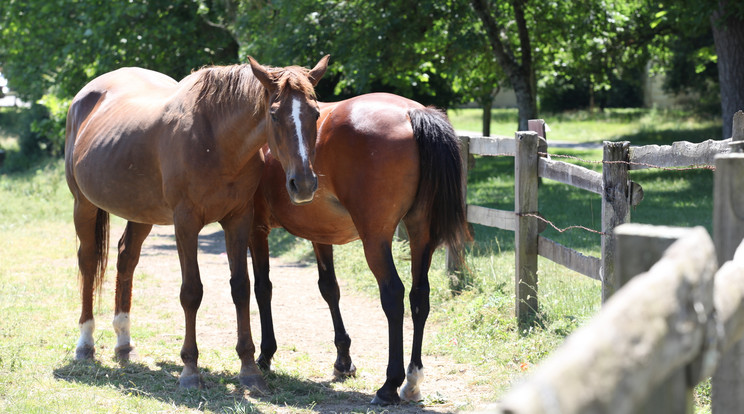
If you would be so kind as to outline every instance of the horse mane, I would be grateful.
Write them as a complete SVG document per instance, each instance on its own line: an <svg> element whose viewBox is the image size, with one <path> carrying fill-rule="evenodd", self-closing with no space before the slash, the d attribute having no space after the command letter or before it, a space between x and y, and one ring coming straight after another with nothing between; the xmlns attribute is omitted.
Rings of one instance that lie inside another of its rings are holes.
<svg viewBox="0 0 744 414"><path fill-rule="evenodd" d="M197 90L196 103L214 106L225 106L248 102L254 103L254 115L265 111L268 101L267 96L268 92L254 76L249 64L238 64L226 66L212 66L203 68L193 73L197 78L193 88ZM314 88L307 77L310 70L299 66L279 67L269 67L265 68L278 86L278 96L283 97L292 90L299 91L307 96L315 98Z"/></svg>

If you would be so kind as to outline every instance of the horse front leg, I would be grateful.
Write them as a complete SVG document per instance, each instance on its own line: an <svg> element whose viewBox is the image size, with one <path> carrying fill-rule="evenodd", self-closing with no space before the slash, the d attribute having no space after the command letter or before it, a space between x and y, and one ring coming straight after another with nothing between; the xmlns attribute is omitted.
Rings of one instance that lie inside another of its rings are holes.
<svg viewBox="0 0 744 414"><path fill-rule="evenodd" d="M134 271L139 261L142 245L144 241L151 231L152 225L133 222L129 221L118 245L117 271L115 301L115 313L113 324L117 337L115 352L117 359L122 363L130 360L134 347L130 333L130 318L132 287Z"/></svg>
<svg viewBox="0 0 744 414"><path fill-rule="evenodd" d="M398 404L400 400L398 389L404 381L405 375L403 360L403 340L404 288L394 264L391 249L392 231L389 238L384 239L364 238L363 242L365 254L368 264L378 283L382 307L387 319L388 324L389 356L385 383L377 392L371 403L381 405Z"/></svg>
<svg viewBox="0 0 744 414"><path fill-rule="evenodd" d="M181 351L181 356L184 366L179 381L181 388L201 388L203 384L198 367L198 349L196 341L196 317L203 295L203 287L197 261L198 233L204 225L190 211L184 209L174 214L175 235L182 276L182 281L180 293L180 301L184 311L185 325L185 332L183 345Z"/></svg>
<svg viewBox="0 0 744 414"><path fill-rule="evenodd" d="M340 292L335 272L333 260L333 246L325 244L313 243L314 250L316 257L319 275L318 285L322 296L327 303L331 314L335 334L334 339L334 343L337 349L337 358L334 364L334 375L338 377L348 377L356 375L356 368L352 362L350 355L350 348L351 340L345 328L339 306Z"/></svg>
<svg viewBox="0 0 744 414"><path fill-rule="evenodd" d="M256 391L262 394L269 394L269 389L254 359L255 355L255 347L252 337L250 322L250 283L247 270L247 259L248 241L253 214L252 210L240 215L234 215L230 218L220 222L225 232L226 247L232 276L230 280L232 297L236 308L237 322L237 334L238 338L236 350L241 361L241 369L239 375L240 383L252 391Z"/></svg>

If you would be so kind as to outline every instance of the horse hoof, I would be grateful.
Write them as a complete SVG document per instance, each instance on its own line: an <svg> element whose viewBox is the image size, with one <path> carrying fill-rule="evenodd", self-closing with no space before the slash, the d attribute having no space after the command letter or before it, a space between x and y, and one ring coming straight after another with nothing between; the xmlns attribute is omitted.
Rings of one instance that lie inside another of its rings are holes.
<svg viewBox="0 0 744 414"><path fill-rule="evenodd" d="M257 394L260 396L266 396L270 394L270 390L261 374L255 375L247 375L239 377L240 384L247 388L251 394Z"/></svg>
<svg viewBox="0 0 744 414"><path fill-rule="evenodd" d="M199 374L191 374L193 375L183 376L183 374L179 380L179 386L184 389L203 389L203 382Z"/></svg>
<svg viewBox="0 0 744 414"><path fill-rule="evenodd" d="M375 395L371 402L372 405L386 406L389 405L398 405L401 401L399 396L395 393L387 395L389 393L380 392L383 390L378 390Z"/></svg>
<svg viewBox="0 0 744 414"><path fill-rule="evenodd" d="M262 354L261 353L256 361L256 363L261 370L267 372L271 371L271 360L267 358Z"/></svg>
<svg viewBox="0 0 744 414"><path fill-rule="evenodd" d="M356 375L356 368L355 366L352 362L348 368L343 367L339 368L339 366L335 365L334 366L334 371L333 373L335 377L340 378L348 378L355 377Z"/></svg>
<svg viewBox="0 0 744 414"><path fill-rule="evenodd" d="M95 352L95 347L86 345L76 348L75 360L81 361L88 360L93 360Z"/></svg>
<svg viewBox="0 0 744 414"><path fill-rule="evenodd" d="M137 358L137 354L132 345L126 345L128 346L117 347L115 350L115 359L121 364L127 363L132 360Z"/></svg>
<svg viewBox="0 0 744 414"><path fill-rule="evenodd" d="M401 400L405 401L414 402L419 402L423 400L421 392L418 386L411 386L410 383L407 383L401 388L400 395Z"/></svg>

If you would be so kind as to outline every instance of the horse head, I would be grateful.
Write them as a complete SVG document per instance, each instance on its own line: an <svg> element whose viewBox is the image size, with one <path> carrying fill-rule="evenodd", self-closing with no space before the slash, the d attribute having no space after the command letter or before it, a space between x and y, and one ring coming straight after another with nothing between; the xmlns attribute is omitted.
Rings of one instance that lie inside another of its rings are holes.
<svg viewBox="0 0 744 414"><path fill-rule="evenodd" d="M297 67L273 68L263 67L251 57L248 58L254 75L268 91L269 101L267 113L268 145L274 157L279 160L286 174L286 188L293 204L304 204L312 201L318 184L312 165L315 157L315 145L317 137L317 120L319 116L318 104L315 98L314 88L327 70L329 55L325 55L312 70Z"/></svg>

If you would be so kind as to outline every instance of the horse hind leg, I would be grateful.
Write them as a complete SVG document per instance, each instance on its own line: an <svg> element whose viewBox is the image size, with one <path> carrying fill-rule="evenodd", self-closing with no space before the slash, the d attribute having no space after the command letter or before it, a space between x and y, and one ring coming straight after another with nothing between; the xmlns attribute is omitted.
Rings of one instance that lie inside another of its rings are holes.
<svg viewBox="0 0 744 414"><path fill-rule="evenodd" d="M367 234L362 240L365 254L368 264L377 281L380 292L381 304L388 323L388 361L385 384L375 393L372 404L381 405L398 404L400 400L397 389L402 385L405 378L405 373L403 359L403 341L404 287L396 270L392 254L392 237L395 228L394 224L391 228L374 235L360 230L360 234Z"/></svg>
<svg viewBox="0 0 744 414"><path fill-rule="evenodd" d="M116 279L115 312L113 326L118 339L115 348L116 358L121 362L128 362L133 355L134 345L131 340L130 329L130 318L132 287L134 271L139 261L142 245L144 241L151 231L152 225L132 222L128 223L118 244L117 275Z"/></svg>
<svg viewBox="0 0 744 414"><path fill-rule="evenodd" d="M400 391L400 398L406 401L422 401L422 395L420 386L424 378L424 370L421 356L424 328L430 309L429 294L430 290L428 274L434 249L425 220L418 220L413 213L411 217L406 217L405 223L409 233L411 257L412 286L409 294L409 298L414 331L413 336L411 359L406 372L406 382Z"/></svg>
<svg viewBox="0 0 744 414"><path fill-rule="evenodd" d="M269 230L267 225L257 225L254 221L254 225L251 231L249 246L250 250L255 282L254 290L259 312L261 331L261 335L260 354L256 361L259 368L264 371L270 371L271 367L271 361L277 349L277 345L274 330L271 306L273 286L269 276L270 271L268 241ZM258 216L253 220L258 221Z"/></svg>
<svg viewBox="0 0 744 414"><path fill-rule="evenodd" d="M319 275L318 285L322 296L329 306L335 334L334 341L337 351L337 358L334 364L334 375L338 377L353 377L356 373L356 368L353 363L350 356L350 348L351 340L345 328L339 306L340 292L333 263L333 246L324 244L313 243L314 250L316 256Z"/></svg>
<svg viewBox="0 0 744 414"><path fill-rule="evenodd" d="M99 287L102 281L107 262L109 216L107 212L99 209L87 200L81 198L75 200L74 213L74 223L79 242L78 255L78 262L80 278L81 305L81 315L79 320L80 336L76 347L75 360L93 359L95 352L95 342L93 336L95 325L93 310L94 293Z"/></svg>

